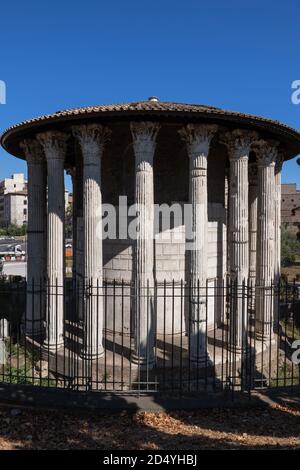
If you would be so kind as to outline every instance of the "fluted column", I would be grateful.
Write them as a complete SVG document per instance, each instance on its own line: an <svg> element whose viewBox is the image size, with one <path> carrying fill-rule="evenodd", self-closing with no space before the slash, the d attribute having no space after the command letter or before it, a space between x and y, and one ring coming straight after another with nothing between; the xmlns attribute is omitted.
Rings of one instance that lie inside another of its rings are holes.
<svg viewBox="0 0 300 470"><path fill-rule="evenodd" d="M276 284L278 284L280 279L281 271L281 174L283 159L283 155L284 154L280 153L277 158L275 166L275 249L274 272L274 279Z"/></svg>
<svg viewBox="0 0 300 470"><path fill-rule="evenodd" d="M185 140L190 161L189 186L189 196L192 207L192 226L193 240L190 253L190 278L191 290L190 297L191 303L189 323L189 333L190 357L192 362L196 363L200 363L207 360L207 323L206 325L207 311L206 284L208 275L208 260L207 256L208 226L207 187L207 159L211 140L217 129L216 125L198 125L188 124L185 128L179 131L182 138Z"/></svg>
<svg viewBox="0 0 300 470"><path fill-rule="evenodd" d="M258 212L257 243L257 278L256 283L257 287L256 292L256 332L267 341L273 334L274 310L274 295L273 286L274 280L275 246L275 164L277 156L277 143L260 140L255 148L258 165Z"/></svg>
<svg viewBox="0 0 300 470"><path fill-rule="evenodd" d="M282 152L278 153L277 160L275 166L275 240L274 263L274 319L276 323L279 319L280 309L280 288L281 266L281 173L284 156Z"/></svg>
<svg viewBox="0 0 300 470"><path fill-rule="evenodd" d="M54 350L60 348L63 344L64 318L64 221L65 205L64 182L64 163L66 151L66 141L68 137L65 133L48 131L37 135L38 140L42 146L46 157L47 165L48 207L48 214L47 229L48 233L47 246L47 270L48 284L46 322L47 320L45 347Z"/></svg>
<svg viewBox="0 0 300 470"><path fill-rule="evenodd" d="M89 125L73 126L73 134L78 140L81 146L83 161L83 201L84 235L84 289L85 293L84 300L84 337L82 355L86 357L93 358L100 357L103 353L102 337L103 323L103 258L102 235L102 203L101 180L101 162L105 144L109 137L110 131L105 127L99 124L87 124Z"/></svg>
<svg viewBox="0 0 300 470"><path fill-rule="evenodd" d="M230 174L229 168L225 168L225 172L224 191L224 207L225 211L226 231L226 241L227 245L226 248L226 275L227 277L230 271L230 242L229 221L229 188L230 182L229 184L230 177L229 172Z"/></svg>
<svg viewBox="0 0 300 470"><path fill-rule="evenodd" d="M255 308L255 294L256 272L256 255L257 233L257 209L258 189L257 174L258 172L256 164L252 163L249 167L249 275L250 291L251 295L249 299L251 311Z"/></svg>
<svg viewBox="0 0 300 470"><path fill-rule="evenodd" d="M46 273L46 229L47 225L46 214L46 163L42 148L37 140L26 140L20 144L24 151L26 157L28 168L28 217L27 240L27 279L26 332L30 336L41 336L44 332L45 308L45 301L44 284Z"/></svg>
<svg viewBox="0 0 300 470"><path fill-rule="evenodd" d="M236 130L226 133L223 137L223 142L227 146L230 163L229 215L230 263L230 278L234 285L234 296L230 322L231 332L231 345L236 349L246 348L247 305L246 300L246 291L242 289L247 283L249 272L249 253L248 210L248 162L251 145L257 136L256 133L243 130Z"/></svg>
<svg viewBox="0 0 300 470"><path fill-rule="evenodd" d="M75 265L76 270L75 274L76 288L77 289L76 300L77 315L79 320L82 321L84 308L83 307L84 274L84 234L83 211L83 161L80 143L76 139L74 144L76 171L76 196L75 200L76 208L76 242Z"/></svg>
<svg viewBox="0 0 300 470"><path fill-rule="evenodd" d="M153 171L153 160L156 144L156 139L159 128L158 124L150 122L131 122L131 129L135 159L135 200L138 217L138 228L135 252L135 277L136 293L135 316L135 350L132 356L133 362L138 364L142 367L152 367L154 363L154 300L153 296L154 282L154 194Z"/></svg>

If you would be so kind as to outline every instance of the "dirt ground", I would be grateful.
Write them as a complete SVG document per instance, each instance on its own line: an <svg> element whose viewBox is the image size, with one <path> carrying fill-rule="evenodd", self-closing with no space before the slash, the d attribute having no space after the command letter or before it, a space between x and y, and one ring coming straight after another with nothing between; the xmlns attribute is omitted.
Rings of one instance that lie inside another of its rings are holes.
<svg viewBox="0 0 300 470"><path fill-rule="evenodd" d="M300 409L277 405L270 408L211 409L207 410L168 412L113 412L77 412L49 411L0 407L0 450L23 449L100 449L104 450L119 449L136 450L140 449L153 450L159 449L168 450L231 449L300 449Z"/></svg>
<svg viewBox="0 0 300 470"><path fill-rule="evenodd" d="M294 264L286 267L282 267L281 269L281 273L287 276L287 278L289 282L293 282L296 278L296 276L300 274L300 262L298 262Z"/></svg>

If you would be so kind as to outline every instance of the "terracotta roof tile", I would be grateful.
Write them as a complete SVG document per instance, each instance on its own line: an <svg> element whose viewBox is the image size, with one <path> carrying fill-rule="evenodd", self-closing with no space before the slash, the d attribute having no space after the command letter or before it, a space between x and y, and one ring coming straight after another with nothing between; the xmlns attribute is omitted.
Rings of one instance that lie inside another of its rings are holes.
<svg viewBox="0 0 300 470"><path fill-rule="evenodd" d="M145 112L145 115L150 114L162 117L165 115L172 116L181 117L193 116L195 119L199 114L199 117L208 116L212 119L228 121L236 123L240 119L240 125L248 125L254 127L263 127L271 132L283 135L292 140L295 148L292 154L297 155L296 146L300 153L300 136L299 132L292 128L279 122L279 121L238 112L229 111L211 106L199 104L187 104L172 102L164 102L153 100L143 101L119 104L89 106L58 111L52 114L44 115L27 120L13 126L6 130L1 137L1 143L4 148L10 151L8 143L17 138L17 134L27 132L31 130L31 126L39 126L52 124L63 121L65 117L69 121L72 117L85 116L92 118L94 114L98 117L102 115L109 114L110 118L114 117L114 113L116 113L116 117L123 113L129 113L130 117L136 112L139 119Z"/></svg>

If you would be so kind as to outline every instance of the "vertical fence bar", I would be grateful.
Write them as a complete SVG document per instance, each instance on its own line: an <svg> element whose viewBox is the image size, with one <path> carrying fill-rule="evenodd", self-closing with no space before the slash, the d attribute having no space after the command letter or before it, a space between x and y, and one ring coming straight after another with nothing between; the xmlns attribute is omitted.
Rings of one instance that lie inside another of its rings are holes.
<svg viewBox="0 0 300 470"><path fill-rule="evenodd" d="M226 279L222 278L222 308L220 321L221 325L221 378L221 390L225 389L224 388L224 339L225 321L225 317L227 309L227 283Z"/></svg>
<svg viewBox="0 0 300 470"><path fill-rule="evenodd" d="M157 334L158 336L157 327L158 306L158 288L157 281L155 278L154 283L154 303L155 307L154 312L154 362L157 368L158 366L159 368L158 350L157 345L158 339ZM158 385L157 375L156 373L154 377L155 383L155 391L157 391Z"/></svg>
<svg viewBox="0 0 300 470"><path fill-rule="evenodd" d="M163 284L163 389L167 388L166 387L166 279L164 279Z"/></svg>
<svg viewBox="0 0 300 470"><path fill-rule="evenodd" d="M108 348L107 339L107 281L104 286L104 372L103 376L104 382L104 389L107 390L107 374L108 376L107 367L107 346Z"/></svg>
<svg viewBox="0 0 300 470"><path fill-rule="evenodd" d="M122 279L121 284L121 391L123 391L124 385L124 333L124 284L124 279Z"/></svg>
<svg viewBox="0 0 300 470"><path fill-rule="evenodd" d="M116 381L115 374L116 349L115 338L116 316L116 282L114 278L113 285L113 381L112 385L113 387L113 391L115 391L115 379Z"/></svg>
<svg viewBox="0 0 300 470"><path fill-rule="evenodd" d="M184 295L183 285L183 281L181 278L180 285L180 348L179 369L179 390L180 396L182 395L182 391L183 389L182 385L183 375L183 369L182 371L183 365L183 327L184 299L183 295Z"/></svg>
<svg viewBox="0 0 300 470"><path fill-rule="evenodd" d="M205 371L205 391L207 391L208 381L208 302L209 290L208 279L206 279L205 294L205 323L204 328L205 342L204 340L205 348L205 365L204 363Z"/></svg>
<svg viewBox="0 0 300 470"><path fill-rule="evenodd" d="M295 300L296 284L296 280L294 279L293 283L292 302L292 325L291 344L293 344L295 340L295 319L296 315L295 308ZM292 359L291 362L291 379L290 377L291 385L291 393L293 393L294 383L294 363Z"/></svg>
<svg viewBox="0 0 300 470"><path fill-rule="evenodd" d="M187 391L190 392L191 386L191 330L192 332L191 323L192 319L191 318L191 311L192 307L191 302L191 287L192 289L191 283L191 279L189 279L188 288L188 317L187 321L188 327L188 384Z"/></svg>
<svg viewBox="0 0 300 470"><path fill-rule="evenodd" d="M97 276L96 287L96 309L97 313L96 320L96 354L95 369L96 367L95 376L95 386L97 391L99 388L99 321L100 323L99 314L99 279ZM92 370L92 381L93 381L92 386L93 388L94 380L94 375ZM101 303L103 306L102 298L101 300L100 299ZM101 286L101 293L102 291L102 287L104 286ZM92 284L94 287L94 282ZM94 302L91 304L94 305Z"/></svg>
<svg viewBox="0 0 300 470"><path fill-rule="evenodd" d="M197 293L193 292L192 297L193 308L194 310L196 306L196 315L192 319L193 323L192 334L197 334L196 343L196 352L197 350L196 359L196 389L198 392L199 388L199 350L200 338L200 334L203 334L202 329L201 327L200 329L200 295L199 291L200 287L199 282L199 278L197 281L196 292ZM194 302L197 302L195 307ZM194 362L193 364L193 370L194 368ZM193 289L194 291L194 287L193 285ZM194 337L193 340L194 342ZM205 344L205 339L204 342Z"/></svg>
<svg viewBox="0 0 300 470"><path fill-rule="evenodd" d="M217 327L216 314L216 307L220 307L221 303L220 301L218 288L217 285L217 281L218 280L214 279L213 287L214 297L213 321L213 362L212 366L213 370L213 375L212 382L213 390L215 390L216 386L216 331Z"/></svg>
<svg viewBox="0 0 300 470"><path fill-rule="evenodd" d="M171 344L171 384L172 392L174 389L174 315L175 289L174 278L172 281L172 290L171 309L171 339L172 337Z"/></svg>

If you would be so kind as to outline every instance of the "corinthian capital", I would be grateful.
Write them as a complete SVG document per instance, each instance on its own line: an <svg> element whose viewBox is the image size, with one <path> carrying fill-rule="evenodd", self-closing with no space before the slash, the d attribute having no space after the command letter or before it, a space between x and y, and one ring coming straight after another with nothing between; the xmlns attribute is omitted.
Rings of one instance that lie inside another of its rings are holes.
<svg viewBox="0 0 300 470"><path fill-rule="evenodd" d="M275 166L278 156L278 148L277 148L279 144L277 141L269 140L261 140L263 139L256 141L254 149L256 154L257 160L257 165L260 166Z"/></svg>
<svg viewBox="0 0 300 470"><path fill-rule="evenodd" d="M72 126L72 131L73 135L79 142L83 152L96 150L97 151L103 151L104 146L110 138L111 134L111 130L105 126L95 123L90 124Z"/></svg>
<svg viewBox="0 0 300 470"><path fill-rule="evenodd" d="M52 160L64 159L66 153L67 145L67 141L70 135L57 131L49 131L37 134L36 138L44 149L45 155L47 160L54 159Z"/></svg>
<svg viewBox="0 0 300 470"><path fill-rule="evenodd" d="M21 142L20 143L20 147L23 149L26 159L28 165L41 164L44 160L44 156L42 147L39 142L35 139L26 139Z"/></svg>
<svg viewBox="0 0 300 470"><path fill-rule="evenodd" d="M213 124L188 124L187 126L179 130L178 132L183 140L186 142L189 155L196 153L201 154L208 154L209 150L210 143L218 128L218 126Z"/></svg>
<svg viewBox="0 0 300 470"><path fill-rule="evenodd" d="M227 147L230 160L231 159L248 158L251 148L254 143L257 140L258 136L257 132L240 129L236 129L231 132L227 132L222 135L220 141Z"/></svg>
<svg viewBox="0 0 300 470"><path fill-rule="evenodd" d="M133 145L135 153L145 152L149 152L149 151L154 153L156 145L156 140L158 132L160 127L158 123L147 121L149 122L131 122L130 125L133 142Z"/></svg>

